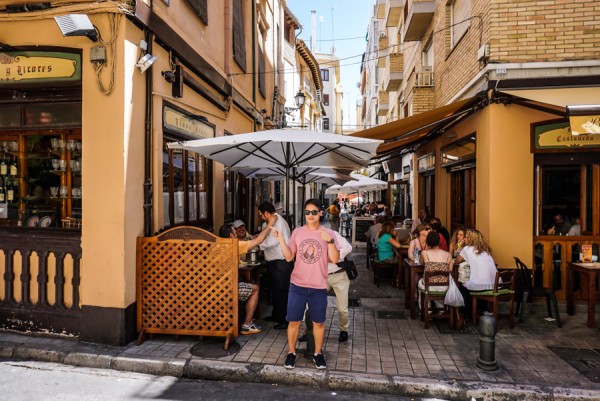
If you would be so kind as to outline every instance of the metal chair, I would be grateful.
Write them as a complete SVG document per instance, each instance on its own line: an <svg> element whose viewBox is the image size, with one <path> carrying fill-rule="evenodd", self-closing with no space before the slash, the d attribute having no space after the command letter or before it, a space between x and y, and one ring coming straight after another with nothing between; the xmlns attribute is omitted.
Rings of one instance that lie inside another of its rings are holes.
<svg viewBox="0 0 600 401"><path fill-rule="evenodd" d="M558 327L561 328L562 324L558 307L557 299L555 290L543 287L534 287L533 285L532 274L527 266L517 257L513 257L522 282L522 297L517 297L516 314L518 317L518 322L521 323L525 320L523 317L527 302L534 297L545 297L548 315L551 318L555 318Z"/></svg>
<svg viewBox="0 0 600 401"><path fill-rule="evenodd" d="M418 288L421 300L421 320L424 321L424 328L429 329L429 320L432 318L450 318L450 328L453 329L455 325L454 324L455 308L451 306L445 305L442 311L437 313L432 313L432 309L430 309L430 304L434 301L439 301L444 302L447 291L436 291L430 290L430 286L443 286L449 284L449 272L431 271L425 271L423 280L424 288ZM441 283L431 283L431 279L439 276L445 278L445 281Z"/></svg>
<svg viewBox="0 0 600 401"><path fill-rule="evenodd" d="M482 291L471 291L470 294L472 298L472 322L475 327L477 320L477 303L479 300L486 301L492 304L492 311L496 320L500 318L498 311L498 302L503 301L509 301L509 312L508 316L509 320L509 326L512 330L514 327L514 305L515 285L516 283L514 271L510 271L496 272L494 286L492 290ZM506 318L506 315L501 316Z"/></svg>

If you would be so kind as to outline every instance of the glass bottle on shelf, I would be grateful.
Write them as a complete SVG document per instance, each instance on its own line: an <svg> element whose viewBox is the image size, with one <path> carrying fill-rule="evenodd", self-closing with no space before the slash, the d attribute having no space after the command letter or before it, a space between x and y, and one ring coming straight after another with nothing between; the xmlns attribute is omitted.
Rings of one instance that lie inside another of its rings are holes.
<svg viewBox="0 0 600 401"><path fill-rule="evenodd" d="M17 159L16 157L12 157L14 158L11 160L9 168L9 172L10 176L14 177L18 176L18 172Z"/></svg>
<svg viewBox="0 0 600 401"><path fill-rule="evenodd" d="M2 182L2 178L0 178L0 203L5 203L6 201L6 195L3 180Z"/></svg>
<svg viewBox="0 0 600 401"><path fill-rule="evenodd" d="M3 155L2 159L0 162L0 175L2 176L6 176L8 173L8 167L6 163L6 155Z"/></svg>
<svg viewBox="0 0 600 401"><path fill-rule="evenodd" d="M14 203L15 199L15 191L13 186L11 183L11 181L7 180L6 183L5 192L6 190L6 197L7 203Z"/></svg>

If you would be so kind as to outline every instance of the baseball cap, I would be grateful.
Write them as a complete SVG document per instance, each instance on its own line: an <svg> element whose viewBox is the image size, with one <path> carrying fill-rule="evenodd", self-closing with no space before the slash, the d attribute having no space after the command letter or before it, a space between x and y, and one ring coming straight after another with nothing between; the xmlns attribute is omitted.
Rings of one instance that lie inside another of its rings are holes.
<svg viewBox="0 0 600 401"><path fill-rule="evenodd" d="M233 222L233 227L236 229L242 226L245 226L245 223L241 220L237 220Z"/></svg>

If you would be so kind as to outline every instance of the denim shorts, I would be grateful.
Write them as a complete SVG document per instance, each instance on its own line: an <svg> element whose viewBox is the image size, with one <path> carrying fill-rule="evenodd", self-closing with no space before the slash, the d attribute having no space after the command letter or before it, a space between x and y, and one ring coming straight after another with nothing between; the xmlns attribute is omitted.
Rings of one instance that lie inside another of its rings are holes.
<svg viewBox="0 0 600 401"><path fill-rule="evenodd" d="M327 289L317 289L301 287L291 284L290 285L288 299L288 303L286 320L290 322L295 322L303 320L305 309L307 303L310 313L310 317L313 322L318 323L324 323L326 319L327 297Z"/></svg>

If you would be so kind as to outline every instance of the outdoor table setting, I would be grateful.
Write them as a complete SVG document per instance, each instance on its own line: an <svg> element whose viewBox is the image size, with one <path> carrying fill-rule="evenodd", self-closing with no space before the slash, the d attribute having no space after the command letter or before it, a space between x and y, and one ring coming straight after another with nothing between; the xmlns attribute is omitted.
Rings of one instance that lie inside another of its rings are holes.
<svg viewBox="0 0 600 401"><path fill-rule="evenodd" d="M574 276L575 272L587 277L588 298L587 299L587 326L590 328L595 328L595 306L598 295L598 291L596 285L597 280L600 276L600 263L596 262L583 263L581 262L571 262L568 264L567 279L567 314L571 316L575 314L575 305Z"/></svg>
<svg viewBox="0 0 600 401"><path fill-rule="evenodd" d="M262 263L258 256L258 252L254 252L251 250L246 254L242 255L239 262L238 269L240 277L242 277L244 282L260 284L260 269L257 268L262 265Z"/></svg>
<svg viewBox="0 0 600 401"><path fill-rule="evenodd" d="M414 320L417 318L416 307L418 301L417 297L418 297L417 287L419 279L423 276L424 268L424 264L417 264L412 260L407 257L403 257L405 284L405 308L410 310L410 318Z"/></svg>

